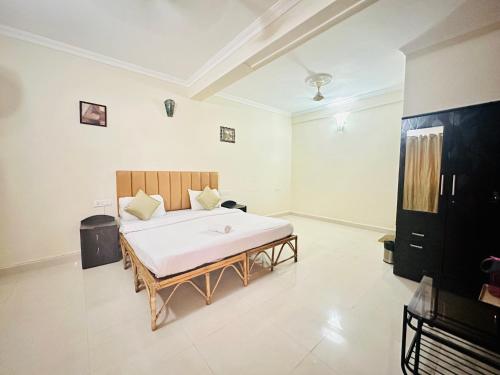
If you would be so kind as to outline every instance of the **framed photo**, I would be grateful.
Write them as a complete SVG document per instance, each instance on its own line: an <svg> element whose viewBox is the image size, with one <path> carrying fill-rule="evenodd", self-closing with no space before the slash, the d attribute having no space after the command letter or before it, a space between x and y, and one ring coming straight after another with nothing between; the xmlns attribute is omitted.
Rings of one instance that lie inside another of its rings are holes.
<svg viewBox="0 0 500 375"><path fill-rule="evenodd" d="M107 110L106 106L94 103L82 101L79 102L80 114L80 123L85 124L98 126L107 127Z"/></svg>
<svg viewBox="0 0 500 375"><path fill-rule="evenodd" d="M221 125L220 130L220 141L223 142L235 143L235 130L234 128L222 127Z"/></svg>

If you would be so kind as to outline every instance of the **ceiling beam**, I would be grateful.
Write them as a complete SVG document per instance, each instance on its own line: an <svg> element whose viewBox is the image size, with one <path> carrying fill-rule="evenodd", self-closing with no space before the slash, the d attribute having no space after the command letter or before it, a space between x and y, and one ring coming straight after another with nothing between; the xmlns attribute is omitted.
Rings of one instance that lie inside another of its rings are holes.
<svg viewBox="0 0 500 375"><path fill-rule="evenodd" d="M500 2L497 0L483 0L479 2L475 0L467 0L458 7L444 19L399 49L407 56L412 56L424 54L440 48L467 40L490 32L500 28Z"/></svg>
<svg viewBox="0 0 500 375"><path fill-rule="evenodd" d="M267 64L345 19L360 11L378 0L279 0L266 14L251 25L250 29L246 29L243 34L236 37L224 53L217 56L217 61L212 61L198 74L189 83L188 93L191 98L202 100L209 97L252 72Z"/></svg>

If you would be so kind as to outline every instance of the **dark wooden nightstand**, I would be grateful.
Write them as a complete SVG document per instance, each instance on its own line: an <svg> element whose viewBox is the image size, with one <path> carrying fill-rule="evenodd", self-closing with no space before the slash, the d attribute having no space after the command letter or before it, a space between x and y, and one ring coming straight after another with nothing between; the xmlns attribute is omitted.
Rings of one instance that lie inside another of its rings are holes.
<svg viewBox="0 0 500 375"><path fill-rule="evenodd" d="M244 212L247 212L247 206L245 205L237 204L232 207L234 209L239 209Z"/></svg>
<svg viewBox="0 0 500 375"><path fill-rule="evenodd" d="M239 204L233 201L226 201L221 204L222 208L223 207L231 209L239 209L244 212L247 212L247 206L245 205Z"/></svg>
<svg viewBox="0 0 500 375"><path fill-rule="evenodd" d="M80 235L81 239L81 250L82 268L84 269L106 264L119 261L122 257L119 244L118 224L114 217L106 215L96 215L87 218L81 221Z"/></svg>

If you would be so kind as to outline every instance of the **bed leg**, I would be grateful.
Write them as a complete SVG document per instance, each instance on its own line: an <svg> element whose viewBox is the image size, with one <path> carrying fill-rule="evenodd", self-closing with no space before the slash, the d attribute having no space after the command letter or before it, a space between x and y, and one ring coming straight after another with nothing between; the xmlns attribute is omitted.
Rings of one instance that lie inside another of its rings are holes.
<svg viewBox="0 0 500 375"><path fill-rule="evenodd" d="M127 263L127 253L124 245L120 240L120 246L122 254L123 264L123 268L126 270L128 268Z"/></svg>
<svg viewBox="0 0 500 375"><path fill-rule="evenodd" d="M294 258L294 262L297 262L298 260L298 239L296 236L295 241Z"/></svg>
<svg viewBox="0 0 500 375"><path fill-rule="evenodd" d="M245 259L243 263L243 268L244 278L246 273L246 275L249 275L250 256L247 251L245 254Z"/></svg>
<svg viewBox="0 0 500 375"><path fill-rule="evenodd" d="M275 255L275 246L273 246L272 249L271 261L271 265L270 270L272 271L274 270L274 266L275 260L274 261Z"/></svg>
<svg viewBox="0 0 500 375"><path fill-rule="evenodd" d="M157 318L156 311L156 288L147 286L148 293L149 295L149 299L151 314L151 331L155 331L157 327L156 322Z"/></svg>
<svg viewBox="0 0 500 375"><path fill-rule="evenodd" d="M205 278L206 300L206 304L209 305L211 304L211 294L210 277L210 273L208 272L206 273L205 274Z"/></svg>
<svg viewBox="0 0 500 375"><path fill-rule="evenodd" d="M135 291L136 293L140 291L140 285L138 272L137 268L134 263L130 263L132 264L133 275L134 281L134 285Z"/></svg>
<svg viewBox="0 0 500 375"><path fill-rule="evenodd" d="M248 253L246 253L243 259L243 285L246 287L248 285L249 267L249 258Z"/></svg>

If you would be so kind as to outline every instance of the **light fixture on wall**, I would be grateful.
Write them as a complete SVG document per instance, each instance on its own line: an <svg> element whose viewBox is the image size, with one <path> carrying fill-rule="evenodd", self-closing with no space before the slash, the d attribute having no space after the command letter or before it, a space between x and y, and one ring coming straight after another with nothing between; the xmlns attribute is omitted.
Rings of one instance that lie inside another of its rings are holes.
<svg viewBox="0 0 500 375"><path fill-rule="evenodd" d="M348 112L342 112L334 115L337 125L337 132L342 133L344 132L346 121L350 113Z"/></svg>
<svg viewBox="0 0 500 375"><path fill-rule="evenodd" d="M164 103L166 111L168 117L173 117L175 106L175 101L172 99L168 99L164 101Z"/></svg>

